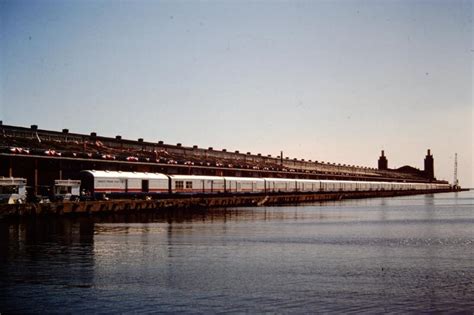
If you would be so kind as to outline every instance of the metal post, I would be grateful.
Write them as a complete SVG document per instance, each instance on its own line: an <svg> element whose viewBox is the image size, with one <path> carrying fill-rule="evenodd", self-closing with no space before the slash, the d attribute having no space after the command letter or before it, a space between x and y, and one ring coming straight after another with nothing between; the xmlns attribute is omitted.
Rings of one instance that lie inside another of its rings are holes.
<svg viewBox="0 0 474 315"><path fill-rule="evenodd" d="M453 184L454 188L457 188L458 184L459 186L457 171L458 166L457 157L457 153L455 153L454 168L454 173Z"/></svg>
<svg viewBox="0 0 474 315"><path fill-rule="evenodd" d="M38 193L38 161L39 160L35 159L35 163L34 178L34 192L36 196Z"/></svg>
<svg viewBox="0 0 474 315"><path fill-rule="evenodd" d="M62 180L62 163L60 159L59 164L59 179Z"/></svg>
<svg viewBox="0 0 474 315"><path fill-rule="evenodd" d="M13 177L12 162L12 157L10 157L9 160L9 177Z"/></svg>

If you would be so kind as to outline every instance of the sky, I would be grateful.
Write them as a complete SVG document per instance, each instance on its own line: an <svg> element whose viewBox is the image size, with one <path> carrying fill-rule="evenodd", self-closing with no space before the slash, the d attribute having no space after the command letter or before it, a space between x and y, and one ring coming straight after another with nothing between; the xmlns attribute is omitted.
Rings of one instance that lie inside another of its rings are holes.
<svg viewBox="0 0 474 315"><path fill-rule="evenodd" d="M60 130L65 128L78 133L96 132L100 135L165 142L275 155L283 150L285 156L375 167L381 150L385 149L390 169L408 165L422 169L426 150L430 148L434 156L436 177L453 182L454 152L458 153L458 172L461 185L474 188L472 76L473 75L473 1L357 1L234 1L143 1L107 1L103 0L63 1L0 1L0 120L9 125L28 126L35 123L42 129Z"/></svg>

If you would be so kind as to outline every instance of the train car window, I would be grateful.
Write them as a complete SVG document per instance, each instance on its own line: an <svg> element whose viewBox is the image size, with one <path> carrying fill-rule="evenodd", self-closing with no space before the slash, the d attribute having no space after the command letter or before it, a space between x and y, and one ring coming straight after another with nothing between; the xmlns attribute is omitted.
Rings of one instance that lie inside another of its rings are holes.
<svg viewBox="0 0 474 315"><path fill-rule="evenodd" d="M0 186L0 193L3 194L17 194L18 192L18 186L9 185L7 186Z"/></svg>
<svg viewBox="0 0 474 315"><path fill-rule="evenodd" d="M178 189L183 189L184 187L184 182L182 181L176 181L175 184L175 188Z"/></svg>
<svg viewBox="0 0 474 315"><path fill-rule="evenodd" d="M186 181L186 188L188 189L192 189L192 181Z"/></svg>

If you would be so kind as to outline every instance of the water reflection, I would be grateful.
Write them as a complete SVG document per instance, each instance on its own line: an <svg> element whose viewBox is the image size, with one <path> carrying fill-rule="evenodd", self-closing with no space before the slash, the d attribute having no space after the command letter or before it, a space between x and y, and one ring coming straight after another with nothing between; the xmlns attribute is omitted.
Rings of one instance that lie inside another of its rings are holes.
<svg viewBox="0 0 474 315"><path fill-rule="evenodd" d="M61 290L71 290L79 288L90 288L93 283L94 276L92 272L94 261L93 249L94 245L94 223L87 219L67 220L69 219L59 220L38 219L36 220L21 220L14 222L0 222L1 238L1 253L0 284L2 292L0 303L2 311L14 310L16 312L39 310L43 307L48 307L49 295ZM23 295L30 298L32 302L27 302L19 298Z"/></svg>
<svg viewBox="0 0 474 315"><path fill-rule="evenodd" d="M344 201L300 206L164 211L154 213L114 214L93 217L0 221L0 311L20 313L29 312L148 312L152 311L175 312L324 312L435 312L473 311L474 307L473 269L474 247L472 193L460 193L457 198L452 194Z"/></svg>

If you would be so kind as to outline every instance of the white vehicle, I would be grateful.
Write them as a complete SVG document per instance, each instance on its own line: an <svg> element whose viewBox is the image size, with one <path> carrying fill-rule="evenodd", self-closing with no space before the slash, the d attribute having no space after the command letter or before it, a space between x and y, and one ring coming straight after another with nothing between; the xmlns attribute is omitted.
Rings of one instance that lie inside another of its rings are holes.
<svg viewBox="0 0 474 315"><path fill-rule="evenodd" d="M228 193L253 193L306 192L334 192L357 191L414 190L449 189L449 184L385 182L365 181L323 180L277 178L228 177L216 176L186 175L168 175L157 173L147 173L112 171L82 171L82 193L94 197L130 197L141 196L149 198L153 195L162 194L205 194Z"/></svg>
<svg viewBox="0 0 474 315"><path fill-rule="evenodd" d="M185 175L170 175L170 189L172 193L225 193L225 184L224 177L214 176Z"/></svg>
<svg viewBox="0 0 474 315"><path fill-rule="evenodd" d="M330 192L340 191L341 190L341 186L339 181L331 180L321 180L321 191Z"/></svg>
<svg viewBox="0 0 474 315"><path fill-rule="evenodd" d="M321 182L320 180L314 180L300 179L296 179L297 191L304 192L316 192L320 190Z"/></svg>
<svg viewBox="0 0 474 315"><path fill-rule="evenodd" d="M97 197L103 195L117 195L117 196L125 194L132 195L146 195L150 193L168 193L169 189L168 185L169 177L163 174L157 173L144 173L132 172L110 171L100 171L89 170L81 172L81 181L83 194Z"/></svg>
<svg viewBox="0 0 474 315"><path fill-rule="evenodd" d="M81 181L79 180L72 180L68 179L66 180L55 180L54 189L54 196L63 200L69 200L73 198L81 196L80 195L80 191Z"/></svg>
<svg viewBox="0 0 474 315"><path fill-rule="evenodd" d="M228 193L265 193L265 179L261 178L243 177L224 177L225 183L225 191Z"/></svg>
<svg viewBox="0 0 474 315"><path fill-rule="evenodd" d="M22 178L4 177L0 177L0 203L6 203L11 204L24 203L26 200L26 179Z"/></svg>
<svg viewBox="0 0 474 315"><path fill-rule="evenodd" d="M297 183L295 179L272 178L265 178L265 182L266 192L295 192L297 189Z"/></svg>

